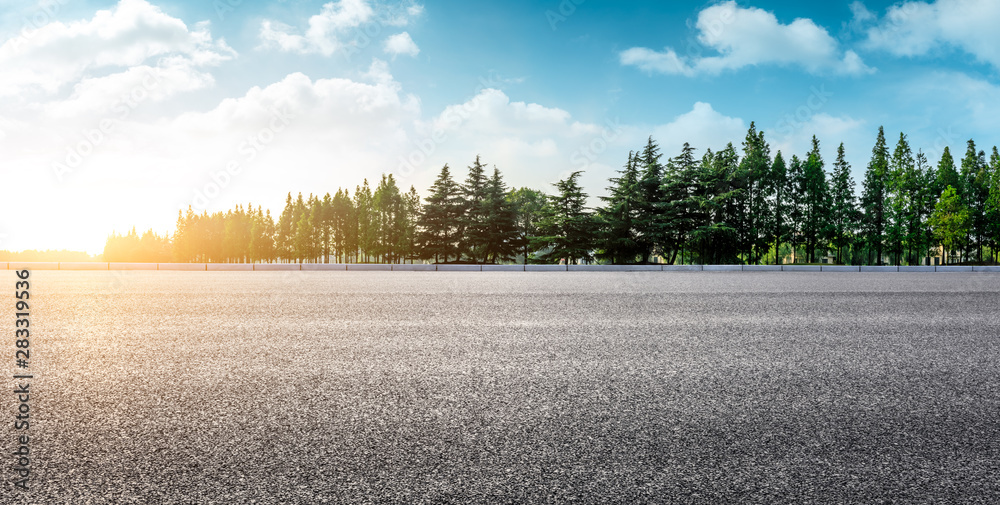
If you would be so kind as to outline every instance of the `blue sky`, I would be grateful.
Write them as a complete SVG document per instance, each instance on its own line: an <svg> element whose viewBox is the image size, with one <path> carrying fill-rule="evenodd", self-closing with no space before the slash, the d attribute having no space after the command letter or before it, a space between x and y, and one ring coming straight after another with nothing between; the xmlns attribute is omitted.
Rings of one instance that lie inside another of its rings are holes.
<svg viewBox="0 0 1000 505"><path fill-rule="evenodd" d="M893 142L902 131L936 163L945 144L962 153L969 137L987 149L996 144L1000 93L1000 3L984 0L938 0L931 2L620 2L593 0L480 2L351 0L315 1L0 0L0 167L9 183L1 190L0 249L69 248L100 252L106 233L135 226L169 233L180 208L215 211L250 202L279 212L286 192L325 193L391 172L423 194L442 164L449 163L460 176L477 153L503 171L510 185L543 188L574 170L586 170L583 182L592 196L603 194L607 179L651 134L672 157L686 140L700 150L740 143L751 121L765 131L774 151L803 155L813 134L819 137L828 163L843 141L859 184L880 124Z"/></svg>

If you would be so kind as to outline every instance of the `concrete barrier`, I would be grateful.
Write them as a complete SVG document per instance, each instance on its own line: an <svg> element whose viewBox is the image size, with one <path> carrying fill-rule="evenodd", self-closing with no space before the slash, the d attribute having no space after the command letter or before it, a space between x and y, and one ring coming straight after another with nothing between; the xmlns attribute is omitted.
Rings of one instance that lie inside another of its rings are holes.
<svg viewBox="0 0 1000 505"><path fill-rule="evenodd" d="M768 272L781 271L781 265L744 265L742 269L743 271L754 272Z"/></svg>
<svg viewBox="0 0 1000 505"><path fill-rule="evenodd" d="M255 264L253 268L256 271L300 271L302 267L298 264Z"/></svg>
<svg viewBox="0 0 1000 505"><path fill-rule="evenodd" d="M59 263L55 262L10 262L8 265L8 270L59 270Z"/></svg>
<svg viewBox="0 0 1000 505"><path fill-rule="evenodd" d="M442 271L459 272L482 271L482 265L471 265L449 264L438 264L437 267L437 271L442 272Z"/></svg>
<svg viewBox="0 0 1000 505"><path fill-rule="evenodd" d="M108 269L114 271L154 271L158 270L159 265L155 263L109 263ZM200 270L206 270L206 265L201 263Z"/></svg>
<svg viewBox="0 0 1000 505"><path fill-rule="evenodd" d="M351 264L347 265L347 271L392 271L392 265L386 264Z"/></svg>
<svg viewBox="0 0 1000 505"><path fill-rule="evenodd" d="M623 272L646 271L662 271L662 265L568 265L568 271L587 271L610 272Z"/></svg>
<svg viewBox="0 0 1000 505"><path fill-rule="evenodd" d="M972 268L974 272L996 273L1000 273L1000 266L976 266Z"/></svg>
<svg viewBox="0 0 1000 505"><path fill-rule="evenodd" d="M395 264L391 266L393 271L436 271L436 265L430 264Z"/></svg>
<svg viewBox="0 0 1000 505"><path fill-rule="evenodd" d="M782 265L782 271L795 272L822 272L822 266L816 265Z"/></svg>
<svg viewBox="0 0 1000 505"><path fill-rule="evenodd" d="M301 264L301 271L346 271L347 269L346 264Z"/></svg>
<svg viewBox="0 0 1000 505"><path fill-rule="evenodd" d="M161 263L156 265L156 269L162 271L207 271L207 265L199 263Z"/></svg>
<svg viewBox="0 0 1000 505"><path fill-rule="evenodd" d="M517 271L521 272L525 271L525 265L518 264L518 265L482 265L482 271L487 272L508 272Z"/></svg>
<svg viewBox="0 0 1000 505"><path fill-rule="evenodd" d="M525 271L540 271L544 272L557 271L568 271L568 267L565 265L525 265Z"/></svg>
<svg viewBox="0 0 1000 505"><path fill-rule="evenodd" d="M743 271L742 265L703 265L703 271L726 272Z"/></svg>
<svg viewBox="0 0 1000 505"><path fill-rule="evenodd" d="M825 266L821 266L821 272L860 272L860 267L856 266L834 265L827 266L823 265Z"/></svg>
<svg viewBox="0 0 1000 505"><path fill-rule="evenodd" d="M60 270L80 271L90 271L94 270L105 271L109 270L109 263L101 262L62 262L58 265Z"/></svg>
<svg viewBox="0 0 1000 505"><path fill-rule="evenodd" d="M702 265L664 265L662 268L663 271L679 272L683 272L702 271Z"/></svg>
<svg viewBox="0 0 1000 505"><path fill-rule="evenodd" d="M882 272L880 273L889 272L899 272L899 267L895 266L861 266L860 271L863 272Z"/></svg>
<svg viewBox="0 0 1000 505"><path fill-rule="evenodd" d="M958 273L973 272L973 266L938 266L934 268L936 272L953 273Z"/></svg>
<svg viewBox="0 0 1000 505"><path fill-rule="evenodd" d="M207 264L207 271L253 271L253 264Z"/></svg>
<svg viewBox="0 0 1000 505"><path fill-rule="evenodd" d="M935 266L899 266L899 272L909 273L930 272L935 272Z"/></svg>

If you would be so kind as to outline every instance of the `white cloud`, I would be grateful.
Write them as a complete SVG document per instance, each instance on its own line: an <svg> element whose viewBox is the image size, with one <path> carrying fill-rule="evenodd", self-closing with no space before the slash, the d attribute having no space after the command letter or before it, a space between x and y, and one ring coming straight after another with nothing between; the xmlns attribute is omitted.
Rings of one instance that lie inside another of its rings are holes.
<svg viewBox="0 0 1000 505"><path fill-rule="evenodd" d="M686 142L700 151L710 148L716 151L725 147L727 143L731 142L735 145L746 136L748 125L741 119L726 116L714 110L711 104L702 102L696 102L691 111L676 117L669 123L657 126L652 131L653 138L659 142L666 157L673 157L680 153L682 146Z"/></svg>
<svg viewBox="0 0 1000 505"><path fill-rule="evenodd" d="M636 66L646 71L689 76L704 74L714 75L729 70L737 70L750 66L769 64L801 67L811 73L861 74L872 72L852 50L843 51L838 43L827 31L809 19L797 19L786 25L779 22L774 14L758 8L741 8L732 0L706 8L700 12L696 26L699 31L698 39L705 46L719 53L717 56L679 55L671 48L659 51L639 47L626 50L619 54L621 64Z"/></svg>
<svg viewBox="0 0 1000 505"><path fill-rule="evenodd" d="M420 53L420 49L415 43L407 31L391 36L385 41L384 48L385 52L394 56L401 55L408 55L414 57Z"/></svg>
<svg viewBox="0 0 1000 505"><path fill-rule="evenodd" d="M330 56L339 51L358 44L358 38L368 38L367 34L358 29L369 22L379 26L406 26L414 18L423 14L423 6L416 4L405 6L379 6L377 11L368 0L339 0L323 5L321 12L308 20L308 25L303 34L297 34L294 27L271 20L263 20L259 35L263 47L302 54L320 54L324 56ZM417 48L410 39L412 48Z"/></svg>
<svg viewBox="0 0 1000 505"><path fill-rule="evenodd" d="M892 6L878 22L867 30L867 47L884 50L894 55L911 57L924 55L942 47L954 47L973 55L980 61L1000 69L1000 32L996 29L1000 22L1000 3L993 0L938 0L932 3L920 2L903 2Z"/></svg>
<svg viewBox="0 0 1000 505"><path fill-rule="evenodd" d="M45 94L54 94L65 86L89 75L120 67L132 67L157 58L170 60L175 63L179 57L190 67L214 66L235 56L235 52L222 40L213 40L208 22L200 23L189 29L183 21L168 15L144 0L121 0L113 9L98 11L92 19L67 23L53 22L43 26L27 35L12 38L0 45L0 67L4 76L0 83L0 96L22 94L27 90L41 89Z"/></svg>

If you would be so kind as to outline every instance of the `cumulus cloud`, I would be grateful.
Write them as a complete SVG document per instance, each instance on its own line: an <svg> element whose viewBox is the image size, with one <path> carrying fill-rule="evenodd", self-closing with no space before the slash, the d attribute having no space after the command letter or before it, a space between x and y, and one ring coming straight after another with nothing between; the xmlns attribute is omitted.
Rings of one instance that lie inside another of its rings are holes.
<svg viewBox="0 0 1000 505"><path fill-rule="evenodd" d="M320 54L324 56L330 56L337 52L358 43L356 39L363 34L357 29L370 22L381 26L405 26L423 13L423 6L418 4L374 7L368 0L338 0L323 5L320 13L309 18L307 28L299 35L297 28L272 20L262 20L259 37L263 47L302 54ZM398 46L402 41L396 41L397 47L412 52L416 47L411 38L409 47Z"/></svg>
<svg viewBox="0 0 1000 505"><path fill-rule="evenodd" d="M701 44L717 52L716 56L702 56L693 50L690 55L680 55L673 49L668 47L661 51L640 47L631 48L620 53L619 58L623 65L635 66L648 72L689 76L704 74L714 75L729 70L738 70L746 67L767 64L800 67L813 74L828 73L856 75L873 72L854 51L841 49L839 42L830 35L826 29L817 25L810 19L797 19L789 24L781 24L773 13L757 8L741 8L732 0L703 9L699 14L696 26L699 32L698 39Z"/></svg>
<svg viewBox="0 0 1000 505"><path fill-rule="evenodd" d="M996 28L1000 23L1000 3L990 0L937 0L931 3L910 1L899 3L889 8L884 16L867 29L867 47L886 51L894 55L909 57L926 55L939 48L957 48L996 68L1000 68L1000 32Z"/></svg>
<svg viewBox="0 0 1000 505"><path fill-rule="evenodd" d="M66 85L76 82L94 72L106 72L121 67L133 67L155 59L164 59L174 66L180 59L192 73L199 67L214 66L235 56L235 52L222 39L213 40L208 22L202 22L190 28L182 21L166 14L144 0L121 0L113 9L98 11L92 19L68 23L52 22L30 33L18 35L0 45L0 66L4 76L0 83L0 96L18 95L27 90L39 89L48 94L56 93ZM205 76L188 76L202 81L206 82Z"/></svg>
<svg viewBox="0 0 1000 505"><path fill-rule="evenodd" d="M408 32L403 32L392 36L387 39L384 45L385 52L394 56L403 55L408 55L414 57L420 53L419 47L415 44Z"/></svg>

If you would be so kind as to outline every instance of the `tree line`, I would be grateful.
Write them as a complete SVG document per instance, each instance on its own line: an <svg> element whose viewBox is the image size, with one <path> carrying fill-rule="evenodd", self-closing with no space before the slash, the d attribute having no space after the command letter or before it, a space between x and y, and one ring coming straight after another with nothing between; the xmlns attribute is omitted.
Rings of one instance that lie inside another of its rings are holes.
<svg viewBox="0 0 1000 505"><path fill-rule="evenodd" d="M366 179L352 194L343 188L321 197L288 194L283 212L275 219L270 212L251 205L217 213L180 212L173 237L132 232L108 237L105 261L400 263L420 261L472 263L643 263L760 264L832 262L846 264L918 264L927 256L943 255L945 262L996 262L1000 251L1000 157L995 146L989 158L969 139L965 155L958 165L947 147L935 166L922 151L914 152L903 133L891 150L880 127L859 195L842 143L829 167L820 154L820 142L814 135L810 152L786 158L780 150L772 155L764 134L752 123L739 149L731 143L719 151L706 150L699 159L689 144L667 160L652 137L641 149L630 152L624 165L611 179L599 207L590 209L577 171L555 184L552 195L530 188L509 188L497 167L489 171L478 155L461 183L456 181L448 164L443 167L423 200L413 187L403 192L392 175L384 175L373 190Z"/></svg>

